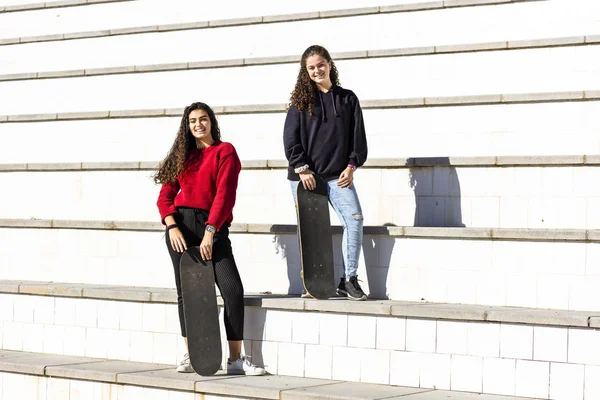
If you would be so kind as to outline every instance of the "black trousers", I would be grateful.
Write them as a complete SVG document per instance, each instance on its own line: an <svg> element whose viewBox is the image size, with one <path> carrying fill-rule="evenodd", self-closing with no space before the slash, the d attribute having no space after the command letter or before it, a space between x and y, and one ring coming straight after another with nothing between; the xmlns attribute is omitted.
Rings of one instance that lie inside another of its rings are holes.
<svg viewBox="0 0 600 400"><path fill-rule="evenodd" d="M216 284L220 291L224 302L224 321L228 340L243 340L244 318L244 291L240 276L233 256L228 227L224 226L214 235L212 258ZM173 215L184 237L188 247L200 245L205 231L205 222L208 217L208 212L199 209L180 207L177 212ZM185 319L181 287L181 281L179 264L182 254L177 252L172 248L169 237L169 231L165 236L168 250L173 263L178 300L178 310L182 336L186 338Z"/></svg>

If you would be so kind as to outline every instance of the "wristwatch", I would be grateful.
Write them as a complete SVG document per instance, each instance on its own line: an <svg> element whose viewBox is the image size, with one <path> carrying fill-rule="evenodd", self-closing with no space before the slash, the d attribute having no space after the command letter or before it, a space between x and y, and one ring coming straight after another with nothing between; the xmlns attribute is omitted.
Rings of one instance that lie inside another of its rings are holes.
<svg viewBox="0 0 600 400"><path fill-rule="evenodd" d="M214 233L216 232L216 228L213 225L207 224L205 230L208 232Z"/></svg>

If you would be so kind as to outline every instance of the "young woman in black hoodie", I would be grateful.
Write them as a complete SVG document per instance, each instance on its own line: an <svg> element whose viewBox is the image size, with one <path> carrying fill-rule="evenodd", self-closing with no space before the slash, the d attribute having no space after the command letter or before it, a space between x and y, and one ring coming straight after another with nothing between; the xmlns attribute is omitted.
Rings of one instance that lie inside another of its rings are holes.
<svg viewBox="0 0 600 400"><path fill-rule="evenodd" d="M343 227L342 254L344 271L337 290L339 295L346 295L353 300L366 300L366 296L359 284L357 276L358 262L361 250L363 231L363 215L358 196L353 181L355 171L365 163L367 156L367 144L361 108L357 97L352 91L340 87L337 69L328 51L323 46L313 45L306 49L301 58L299 74L292 94L284 128L284 144L286 157L289 163L288 176L295 201L297 185L301 182L305 189L314 190L316 183L313 173L319 175L327 182L329 199Z"/></svg>

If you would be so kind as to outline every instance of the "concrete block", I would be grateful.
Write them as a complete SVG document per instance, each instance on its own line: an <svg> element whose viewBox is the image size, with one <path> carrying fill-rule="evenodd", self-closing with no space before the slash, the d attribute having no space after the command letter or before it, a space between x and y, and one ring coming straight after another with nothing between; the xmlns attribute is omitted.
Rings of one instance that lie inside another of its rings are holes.
<svg viewBox="0 0 600 400"><path fill-rule="evenodd" d="M36 79L37 77L37 73L33 72L35 73L20 73L16 74L0 75L0 81L10 81L23 80L27 80Z"/></svg>
<svg viewBox="0 0 600 400"><path fill-rule="evenodd" d="M63 39L63 34L56 34L52 35L43 35L35 36L21 37L20 39L20 43L29 43L42 42L55 41L59 41Z"/></svg>
<svg viewBox="0 0 600 400"><path fill-rule="evenodd" d="M500 327L500 357L504 358L533 360L533 325L526 325L502 323Z"/></svg>
<svg viewBox="0 0 600 400"><path fill-rule="evenodd" d="M361 369L360 362L364 350L359 348L343 347L333 347L333 363L332 378L358 382L360 378Z"/></svg>
<svg viewBox="0 0 600 400"><path fill-rule="evenodd" d="M106 382L117 383L117 376L122 373L127 373L156 370L172 367L168 365L140 363L124 361L98 361L72 365L61 365L48 367L45 374L51 377L60 377L74 379L79 379Z"/></svg>
<svg viewBox="0 0 600 400"><path fill-rule="evenodd" d="M517 48L545 47L562 46L584 44L585 42L585 36L576 36L572 37L549 38L545 39L534 39L522 40L508 41L508 48L514 49Z"/></svg>
<svg viewBox="0 0 600 400"><path fill-rule="evenodd" d="M349 382L344 382L335 384L323 385L302 389L296 389L284 392L283 397L286 400L332 399L339 398L350 398L354 399L367 398L379 399L390 398L401 398L406 396L409 400L412 394L422 393L427 391L423 389L388 386Z"/></svg>
<svg viewBox="0 0 600 400"><path fill-rule="evenodd" d="M188 391L193 391L195 386L195 382L206 380L215 380L219 379L230 378L224 371L219 371L214 376L208 377L203 377L196 374L185 374L177 373L172 366L163 366L164 368L158 368L137 372L123 372L118 374L117 379L119 383L124 384L136 385L150 387L154 387L164 389Z"/></svg>
<svg viewBox="0 0 600 400"><path fill-rule="evenodd" d="M410 11L417 11L435 9L440 9L444 7L444 1L427 1L427 2L400 4L392 5L380 6L380 13L386 13Z"/></svg>
<svg viewBox="0 0 600 400"><path fill-rule="evenodd" d="M278 364L278 374L290 376L303 377L305 373L305 344L291 343L279 343Z"/></svg>
<svg viewBox="0 0 600 400"><path fill-rule="evenodd" d="M9 372L38 375L44 375L46 368L53 366L94 362L101 361L92 359L80 357L76 357L61 355L37 354L18 357L9 357L0 359L0 368L5 372Z"/></svg>
<svg viewBox="0 0 600 400"><path fill-rule="evenodd" d="M477 43L459 44L453 44L449 45L435 46L435 53L453 53L462 52L483 51L498 50L507 48L507 42L503 41L498 42Z"/></svg>
<svg viewBox="0 0 600 400"><path fill-rule="evenodd" d="M215 20L209 21L209 26L212 27L237 26L242 25L246 25L257 24L262 22L262 17L246 17L248 18L227 19L219 20Z"/></svg>
<svg viewBox="0 0 600 400"><path fill-rule="evenodd" d="M331 379L332 375L333 347L330 346L314 345L307 344L305 348L305 371L304 375L305 377L321 379Z"/></svg>
<svg viewBox="0 0 600 400"><path fill-rule="evenodd" d="M65 40L66 39L78 39L91 38L109 36L111 31L107 30L97 30L97 31L75 32L70 33L66 33L63 35Z"/></svg>
<svg viewBox="0 0 600 400"><path fill-rule="evenodd" d="M534 326L534 348L533 359L539 361L546 361L567 362L568 334L568 328L564 327L556 327Z"/></svg>
<svg viewBox="0 0 600 400"><path fill-rule="evenodd" d="M120 67L115 67L97 68L85 69L85 76L106 75L132 73L135 71L135 66L124 66Z"/></svg>
<svg viewBox="0 0 600 400"><path fill-rule="evenodd" d="M319 344L333 346L347 346L348 326L348 315L344 314L331 314L323 313L319 315Z"/></svg>
<svg viewBox="0 0 600 400"><path fill-rule="evenodd" d="M263 23L285 22L298 21L315 19L319 18L319 12L306 12L304 13L287 14L279 15L263 16Z"/></svg>
<svg viewBox="0 0 600 400"><path fill-rule="evenodd" d="M508 94L502 94L502 102L505 103L534 102L561 101L583 100L585 94L581 91L572 91L570 92L559 92L537 93Z"/></svg>
<svg viewBox="0 0 600 400"><path fill-rule="evenodd" d="M392 351L390 359L390 385L419 387L419 377L420 379L419 370L416 366L420 365L423 354L414 352Z"/></svg>
<svg viewBox="0 0 600 400"><path fill-rule="evenodd" d="M152 26L146 26L130 27L124 28L110 29L110 36L119 35L136 34L153 32L157 32L158 30L158 26L154 25L150 25Z"/></svg>
<svg viewBox="0 0 600 400"><path fill-rule="evenodd" d="M151 65L139 65L134 67L135 72L156 72L173 71L184 70L188 69L188 62L183 62L181 63L155 64Z"/></svg>
<svg viewBox="0 0 600 400"><path fill-rule="evenodd" d="M451 390L456 391L482 392L483 388L483 359L479 357L463 356L458 355L452 356L451 367Z"/></svg>
<svg viewBox="0 0 600 400"><path fill-rule="evenodd" d="M428 353L434 353L436 346L436 321L434 320L407 318L406 327L406 347L407 351L412 351Z"/></svg>
<svg viewBox="0 0 600 400"><path fill-rule="evenodd" d="M489 310L487 314L487 321L514 323L522 323L544 325L567 326L584 327L588 326L589 313L585 312L558 310L540 310L512 308L494 308Z"/></svg>
<svg viewBox="0 0 600 400"><path fill-rule="evenodd" d="M516 364L516 360L512 359L490 358L484 358L483 363L483 392L492 394L512 396L515 394Z"/></svg>
<svg viewBox="0 0 600 400"><path fill-rule="evenodd" d="M523 397L548 398L549 390L550 369L549 368L550 364L546 362L541 362L521 360L517 360L516 373L516 384L515 395Z"/></svg>
<svg viewBox="0 0 600 400"><path fill-rule="evenodd" d="M564 399L583 400L584 398L585 366L559 363L550 363L550 398L555 399Z"/></svg>
<svg viewBox="0 0 600 400"><path fill-rule="evenodd" d="M279 376L255 377L249 376L224 379L214 379L196 382L196 392L207 392L227 396L244 396L254 398L279 399L281 395L282 391L297 389L308 387L314 387L325 384L322 380L307 378ZM339 381L333 382L329 381L326 383L338 383Z"/></svg>
<svg viewBox="0 0 600 400"><path fill-rule="evenodd" d="M420 361L420 387L423 388L442 389L449 390L451 385L451 355L447 354L421 354Z"/></svg>
<svg viewBox="0 0 600 400"><path fill-rule="evenodd" d="M379 12L379 7L363 7L365 8L360 8L344 9L334 10L320 11L320 17L323 18L341 17L350 16L354 16L371 14L375 14Z"/></svg>
<svg viewBox="0 0 600 400"><path fill-rule="evenodd" d="M183 30L198 29L207 28L209 25L208 21L200 21L196 22L192 22L172 24L160 25L158 27L158 32L177 31Z"/></svg>
<svg viewBox="0 0 600 400"><path fill-rule="evenodd" d="M348 346L351 347L367 348L374 349L376 346L376 328L377 318L373 316L362 316L348 315Z"/></svg>
<svg viewBox="0 0 600 400"><path fill-rule="evenodd" d="M464 322L438 320L437 323L436 348L436 352L455 355L467 355L468 343L468 332L469 324Z"/></svg>
<svg viewBox="0 0 600 400"><path fill-rule="evenodd" d="M80 327L76 327L66 326L64 333L64 355L85 356L86 336L86 328Z"/></svg>
<svg viewBox="0 0 600 400"><path fill-rule="evenodd" d="M392 317L376 317L376 349L395 350L405 350L406 346L406 318Z"/></svg>
<svg viewBox="0 0 600 400"><path fill-rule="evenodd" d="M41 79L48 78L64 78L84 76L86 72L83 70L65 70L61 71L43 71L37 73L37 78Z"/></svg>

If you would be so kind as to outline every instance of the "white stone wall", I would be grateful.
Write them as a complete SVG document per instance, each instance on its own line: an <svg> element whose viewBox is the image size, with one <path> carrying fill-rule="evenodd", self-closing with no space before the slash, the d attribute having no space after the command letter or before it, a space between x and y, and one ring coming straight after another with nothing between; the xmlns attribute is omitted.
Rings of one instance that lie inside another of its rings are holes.
<svg viewBox="0 0 600 400"><path fill-rule="evenodd" d="M599 154L600 140L597 135L600 125L599 119L589 117L600 112L600 102L570 102L566 103L551 103L414 108L363 111L369 148L369 158L461 156L542 155L568 155ZM2 163L79 162L159 161L165 157L179 128L180 117L16 123L0 123L0 159ZM218 115L223 140L232 142L242 160L285 159L282 137L285 113ZM25 138L37 146L24 146Z"/></svg>
<svg viewBox="0 0 600 400"><path fill-rule="evenodd" d="M576 46L499 52L482 52L390 58L375 58L363 60L341 60L337 64L344 86L353 90L361 100L411 97L520 93L583 90L600 87L600 66L588 61L600 58L600 46ZM216 105L228 105L282 103L288 101L299 69L295 64L281 64L250 67L242 67L86 77L87 78L13 81L3 82L1 87L9 93L19 93L19 96L2 96L0 106L4 114L21 114L182 107L201 98L206 103ZM393 77L383 85L373 85L371 74ZM52 102L31 102L40 91L53 100ZM200 93L189 89L190 82L202 89ZM227 90L213 82L227 83Z"/></svg>
<svg viewBox="0 0 600 400"><path fill-rule="evenodd" d="M239 400L239 397L231 397L214 395L206 396L194 393L142 387L138 386L65 379L1 372L0 377L0 399L5 400L19 399L28 400L55 399L85 400L89 399L98 400L137 400L142 399L165 400L203 400L208 398L216 400Z"/></svg>
<svg viewBox="0 0 600 400"><path fill-rule="evenodd" d="M600 180L600 170L595 166L564 166L470 167L432 167L359 169L355 177L355 184L359 194L366 225L392 224L407 226L573 229L600 229L600 188L592 183ZM160 188L151 179L152 171L86 171L82 172L0 172L0 187L19 188L16 195L3 198L0 218L160 221L156 203ZM248 170L240 175L233 222L244 223L296 224L296 216L286 170ZM332 223L340 225L335 212L330 209Z"/></svg>
<svg viewBox="0 0 600 400"><path fill-rule="evenodd" d="M458 8L294 22L111 37L57 42L24 44L17 46L0 46L0 58L8 61L0 66L0 74L150 64L301 54L310 44L319 43L330 48L332 52L490 42L596 34L598 4L592 1L579 0L575 1L552 1ZM242 2L222 2L212 10L192 11L201 6L187 0L184 7L166 7L158 1L141 1L57 10L34 11L25 13L0 15L0 37L6 38L57 33L101 30L123 27L132 27L258 15L266 15L374 5L364 0L326 2L309 1L296 4L272 4L267 1L256 2L256 9ZM203 51L190 54L186 44L195 41L202 41ZM416 1L379 0L375 5L404 4ZM346 68L340 70L344 81L350 88L351 71ZM511 68L527 68L526 62L521 62ZM386 76L389 72L378 72L378 76ZM506 62L503 66L510 69L512 63ZM39 53L53 57L38 57ZM132 12L133 7L144 11ZM160 9L158 16L152 11ZM380 90L386 85L377 85Z"/></svg>
<svg viewBox="0 0 600 400"><path fill-rule="evenodd" d="M600 377L600 352L596 350L600 332L593 329L409 318L270 310L246 307L245 350L257 364L265 364L270 373L282 375L454 390L529 397L577 400L594 398L600 394L597 382ZM0 298L2 309L2 349L174 364L182 351L178 331L176 306L172 304L154 304L2 294Z"/></svg>
<svg viewBox="0 0 600 400"><path fill-rule="evenodd" d="M376 298L389 298L395 300L421 301L563 309L592 311L600 309L600 295L597 288L600 283L599 243L503 241L413 238L393 238L366 235L358 270L364 289ZM173 271L162 233L109 231L30 229L0 229L0 279L33 280L135 286L174 287ZM302 287L299 275L301 270L296 236L288 234L232 234L231 238L238 267L247 292L299 293ZM335 235L334 246L336 273L341 274L341 236Z"/></svg>

